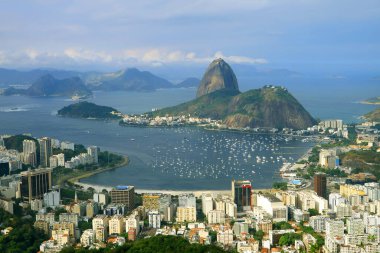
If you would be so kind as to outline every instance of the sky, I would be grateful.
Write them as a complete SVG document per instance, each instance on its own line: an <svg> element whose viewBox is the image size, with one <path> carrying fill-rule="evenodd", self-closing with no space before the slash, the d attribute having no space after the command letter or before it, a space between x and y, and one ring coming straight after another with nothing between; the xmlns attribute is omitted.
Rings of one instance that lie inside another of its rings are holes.
<svg viewBox="0 0 380 253"><path fill-rule="evenodd" d="M115 70L128 67L135 67L150 69L193 69L203 68L215 58L223 57L230 64L250 67L263 70L282 69L303 73L323 72L338 76L354 72L366 73L373 76L380 76L380 0L234 0L137 0L76 0L1 0L0 5L0 67L21 69L44 68L53 68L89 70Z"/></svg>

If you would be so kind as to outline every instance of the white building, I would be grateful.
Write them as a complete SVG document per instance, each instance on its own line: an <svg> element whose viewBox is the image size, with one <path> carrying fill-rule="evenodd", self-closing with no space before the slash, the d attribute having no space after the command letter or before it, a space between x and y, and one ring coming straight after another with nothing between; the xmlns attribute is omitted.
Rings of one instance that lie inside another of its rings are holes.
<svg viewBox="0 0 380 253"><path fill-rule="evenodd" d="M288 219L288 210L287 206L284 205L281 200L274 196L269 194L257 194L257 206L262 208L273 220L274 222L287 221Z"/></svg>
<svg viewBox="0 0 380 253"><path fill-rule="evenodd" d="M80 240L82 246L84 247L88 247L92 246L95 242L95 234L94 230L90 229L86 229L82 234Z"/></svg>
<svg viewBox="0 0 380 253"><path fill-rule="evenodd" d="M180 207L192 207L196 208L196 199L194 195L192 194L181 194L178 196L179 206Z"/></svg>
<svg viewBox="0 0 380 253"><path fill-rule="evenodd" d="M98 147L96 146L91 146L87 148L87 152L92 158L93 163L96 163L97 165L98 161Z"/></svg>
<svg viewBox="0 0 380 253"><path fill-rule="evenodd" d="M202 212L207 216L209 211L212 211L213 209L213 199L211 195L212 194L203 194L202 197Z"/></svg>
<svg viewBox="0 0 380 253"><path fill-rule="evenodd" d="M219 231L217 235L217 242L225 246L231 246L233 242L233 231L230 229L228 229L224 231Z"/></svg>
<svg viewBox="0 0 380 253"><path fill-rule="evenodd" d="M132 228L136 229L136 233L137 235L140 231L140 226L139 224L140 220L139 216L135 214L132 214L125 218L126 231L128 231Z"/></svg>
<svg viewBox="0 0 380 253"><path fill-rule="evenodd" d="M73 150L73 152L75 147L74 143L69 142L65 141L62 141L60 145L61 150L66 150L64 149Z"/></svg>
<svg viewBox="0 0 380 253"><path fill-rule="evenodd" d="M148 214L149 227L159 229L161 226L161 216L159 212L155 210L153 211L149 211Z"/></svg>
<svg viewBox="0 0 380 253"><path fill-rule="evenodd" d="M347 229L347 233L353 235L363 235L364 233L364 227L365 227L362 219L349 218L346 222Z"/></svg>
<svg viewBox="0 0 380 253"><path fill-rule="evenodd" d="M102 205L106 205L107 203L107 196L103 193L94 193L93 196L93 200L98 203Z"/></svg>
<svg viewBox="0 0 380 253"><path fill-rule="evenodd" d="M328 218L330 217L324 216L318 215L320 216L314 216L310 217L309 222L310 227L311 227L317 232L325 232L326 228L326 222L331 219Z"/></svg>
<svg viewBox="0 0 380 253"><path fill-rule="evenodd" d="M326 223L326 237L334 237L338 236L339 237L343 237L344 233L344 222L340 220L327 220Z"/></svg>
<svg viewBox="0 0 380 253"><path fill-rule="evenodd" d="M43 202L45 207L53 207L53 208L60 205L60 192L59 190L55 190L44 194L43 197Z"/></svg>
<svg viewBox="0 0 380 253"><path fill-rule="evenodd" d="M219 210L210 210L207 215L208 223L211 224L224 224L225 222L225 213L223 211Z"/></svg>

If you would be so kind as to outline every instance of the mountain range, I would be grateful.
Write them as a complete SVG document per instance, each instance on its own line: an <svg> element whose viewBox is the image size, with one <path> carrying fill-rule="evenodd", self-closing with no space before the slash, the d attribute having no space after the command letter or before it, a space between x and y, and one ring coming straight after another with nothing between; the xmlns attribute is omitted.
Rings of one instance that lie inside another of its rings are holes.
<svg viewBox="0 0 380 253"><path fill-rule="evenodd" d="M150 114L161 116L169 115L173 116L190 115L202 118L210 118L223 121L228 127L236 128L255 127L268 127L281 128L304 129L315 124L317 122L294 97L290 94L286 88L275 86L265 86L259 89L253 89L243 93L239 91L237 79L231 67L223 59L215 59L209 66L204 74L197 91L197 96L194 100L175 106L166 108L156 111Z"/></svg>
<svg viewBox="0 0 380 253"><path fill-rule="evenodd" d="M31 85L38 81L41 82L41 78L47 75L51 76L57 79L64 79L76 77L81 79L86 86L91 90L101 90L110 91L115 90L138 91L153 91L159 89L163 89L185 87L197 87L200 79L194 78L189 78L177 84L173 84L173 83L148 71L141 71L136 68L127 68L127 69L114 72L105 73L95 72L83 72L59 70L39 69L27 71L23 71L8 69L0 69L0 87L6 87L12 85ZM6 94L11 94L15 92L14 89L10 89Z"/></svg>
<svg viewBox="0 0 380 253"><path fill-rule="evenodd" d="M11 87L5 90L3 94L6 95L16 95L16 94L32 96L40 97L44 96L72 96L76 95L81 96L87 96L92 94L92 93L79 77L72 77L64 79L55 79L52 75L48 74L41 77L34 82L29 88L25 89L18 89Z"/></svg>

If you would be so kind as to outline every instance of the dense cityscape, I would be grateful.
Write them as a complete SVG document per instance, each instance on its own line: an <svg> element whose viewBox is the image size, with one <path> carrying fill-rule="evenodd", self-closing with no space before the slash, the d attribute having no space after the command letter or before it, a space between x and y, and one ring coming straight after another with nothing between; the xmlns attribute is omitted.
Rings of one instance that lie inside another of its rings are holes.
<svg viewBox="0 0 380 253"><path fill-rule="evenodd" d="M222 250L241 253L252 252L363 252L380 252L380 225L379 220L380 200L379 173L370 173L371 169L361 170L356 167L345 166L341 159L351 152L373 152L377 158L379 151L379 123L367 122L355 125L344 125L341 120L327 120L301 133L318 137L319 143L297 162L284 164L280 171L283 181L274 183L273 189L256 189L249 179L231 180L231 191L181 192L171 194L160 192L141 192L133 186L118 185L109 190L89 186L85 189L77 181L69 180L78 175L75 171L101 172L102 166L117 167L118 163L109 164L109 152L106 157L96 146L85 147L76 144L47 137L36 139L29 135L8 136L3 134L0 139L1 203L2 209L11 215L24 219L42 235L38 247L40 252L69 252L83 248L93 249L118 248L131 242L165 236L183 238L191 244L215 246L212 250ZM1 228L2 240L19 227L3 221ZM58 182L58 178L63 169L70 176ZM113 160L123 158L112 153Z"/></svg>
<svg viewBox="0 0 380 253"><path fill-rule="evenodd" d="M353 0L315 1L285 0L203 0L187 1L165 0L131 1L109 0L35 0L21 1L1 0L0 5L0 253L380 253L380 0L357 1Z"/></svg>

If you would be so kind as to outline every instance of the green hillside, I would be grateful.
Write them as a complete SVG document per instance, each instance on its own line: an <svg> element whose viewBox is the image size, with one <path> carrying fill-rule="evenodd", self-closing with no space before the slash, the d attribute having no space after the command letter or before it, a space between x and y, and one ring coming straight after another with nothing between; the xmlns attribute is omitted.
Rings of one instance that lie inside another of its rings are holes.
<svg viewBox="0 0 380 253"><path fill-rule="evenodd" d="M190 115L203 118L210 118L224 121L227 126L240 128L247 127L268 127L283 128L304 129L317 123L298 101L285 89L281 87L266 86L260 89L255 89L242 93L236 90L220 90L207 94L189 102L181 104L177 106L165 108L152 113L155 116L173 115L171 116Z"/></svg>

